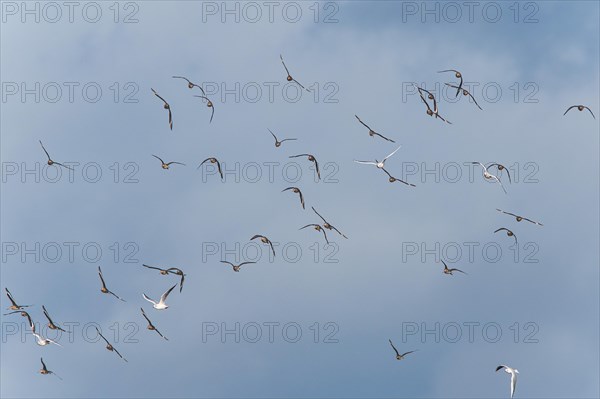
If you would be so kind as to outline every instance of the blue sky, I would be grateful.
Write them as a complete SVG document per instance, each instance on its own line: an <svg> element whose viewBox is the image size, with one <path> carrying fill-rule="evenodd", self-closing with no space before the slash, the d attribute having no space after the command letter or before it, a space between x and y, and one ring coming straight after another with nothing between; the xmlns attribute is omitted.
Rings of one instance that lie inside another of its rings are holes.
<svg viewBox="0 0 600 399"><path fill-rule="evenodd" d="M587 104L599 118L599 6L597 2L519 2L519 20L514 22L514 3L496 2L503 15L493 24L476 7L472 23L465 16L454 23L443 17L449 3L439 3L440 21L421 20L422 2L344 2L319 4L319 23L314 23L314 3L278 3L271 23L261 2L263 17L256 22L221 18L223 2L121 2L117 23L111 2L99 2L102 14L97 23L87 22L77 7L72 24L63 5L59 21L21 19L21 3L2 2L1 49L2 112L1 127L2 188L1 199L2 282L42 325L44 304L57 323L77 323L70 340L61 336L62 347L38 347L17 315L2 316L1 393L3 397L425 397L508 397L510 376L493 371L499 363L520 369L515 397L599 397L599 122L586 112L563 112L572 104ZM438 70L460 69L482 108L440 92L440 112L452 125L428 117L418 95L408 91L412 81L432 88L457 79ZM178 280L143 268L142 264L181 267L187 274L183 292L173 291L166 311L154 311L141 294L157 297ZM510 167L513 183L502 176L508 195L465 162L499 162ZM417 186L392 185L378 169L352 162L356 159L379 159L401 146L385 168ZM349 237L348 241L328 230L333 245L326 248L319 232L299 227L320 221L311 206ZM216 108L213 123L205 104L174 75L184 75L207 88ZM76 172L51 182L55 167L46 165L39 139L57 162L72 162ZM296 79L320 94L292 101L296 86L286 83L280 53ZM106 351L92 332L81 329L97 323L129 363ZM227 170L224 183L209 169L196 169L202 160L215 155ZM288 159L288 155L314 153L322 169L322 181L316 181L307 159ZM109 287L126 300L125 304L100 293L97 266L101 266ZM278 244L274 261L265 246L248 243L253 234L264 234ZM258 252L258 262L235 273L219 260L239 261ZM240 323L240 343L231 335L202 335L211 326L233 328ZM156 90L171 103L175 129L168 130L167 113L149 88ZM469 275L444 276L439 256L448 260ZM397 144L369 137L354 114ZM542 227L501 215L496 207L543 222ZM63 380L37 374L40 355ZM511 228L518 237L519 256L515 257L512 237L492 233L499 227ZM148 330L139 310L141 306L169 342ZM303 330L296 343L280 331L289 322ZM387 341L391 338L400 351L419 350L398 363ZM307 207L303 210L294 194L280 191L292 185L302 188ZM187 164L164 171L153 155ZM301 8L299 21L289 23L279 10ZM298 138L275 149L268 128L282 138ZM21 91L39 84L40 102ZM262 338L253 344L247 334L261 325ZM458 324L462 335L455 343L449 335ZM268 342L269 323L276 323L274 341ZM420 334L439 325L440 337ZM333 12L337 23L323 23L324 16ZM97 87L103 91L96 103L90 99ZM406 335L409 326L419 326L418 335ZM491 331L498 326L502 333L496 343ZM476 326L472 343L466 325ZM533 11L536 23L522 22ZM131 12L137 23L122 23ZM63 95L52 103L56 86ZM456 164L462 174L452 183ZM131 331L136 342L122 342ZM68 84L76 88L68 101Z"/></svg>

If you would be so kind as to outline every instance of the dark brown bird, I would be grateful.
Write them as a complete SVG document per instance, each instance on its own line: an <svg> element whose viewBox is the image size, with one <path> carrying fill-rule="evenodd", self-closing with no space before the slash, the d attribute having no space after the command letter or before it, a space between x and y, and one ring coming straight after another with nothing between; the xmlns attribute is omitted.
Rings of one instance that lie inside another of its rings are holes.
<svg viewBox="0 0 600 399"><path fill-rule="evenodd" d="M506 231L507 236L512 237L513 237L515 241L515 245L517 242L517 238L515 234L510 230L506 228L502 227L504 228L500 228L494 231L494 233L496 233L500 231Z"/></svg>
<svg viewBox="0 0 600 399"><path fill-rule="evenodd" d="M220 163L215 157L210 157L201 162L197 169L199 169L202 165L208 161L213 164L216 163L218 168L218 171L220 175L221 179L223 179L223 174Z"/></svg>
<svg viewBox="0 0 600 399"><path fill-rule="evenodd" d="M456 271L464 274L468 274L463 271L459 269L453 268L449 268L443 260L441 260L444 266L443 274L453 275L454 274L452 273Z"/></svg>
<svg viewBox="0 0 600 399"><path fill-rule="evenodd" d="M205 96L195 95L193 96L201 98L207 101L207 107L210 108L211 108L212 112L211 113L211 117L209 123L211 123L213 119L215 110L213 102L208 98Z"/></svg>
<svg viewBox="0 0 600 399"><path fill-rule="evenodd" d="M253 240L257 238L260 238L261 242L270 245L273 255L275 258L275 253L273 245L271 241L266 237L262 235L255 235L249 240Z"/></svg>
<svg viewBox="0 0 600 399"><path fill-rule="evenodd" d="M319 181L320 179L320 173L317 160L316 159L313 155L309 154L301 154L297 155L289 156L289 158L293 158L306 156L307 157L309 161L313 162L315 165L316 170Z"/></svg>
<svg viewBox="0 0 600 399"><path fill-rule="evenodd" d="M173 122L171 108L168 102L162 97L152 88L151 89L155 96L162 100L164 104L163 107L164 109L168 110L169 124L171 131L173 128Z"/></svg>
<svg viewBox="0 0 600 399"><path fill-rule="evenodd" d="M509 182L512 183L509 171L504 165L497 163L491 163L485 167L487 168L485 169L489 169L492 167L496 167L499 172L498 175L501 176L501 172L506 171L507 174L509 179Z"/></svg>
<svg viewBox="0 0 600 399"><path fill-rule="evenodd" d="M389 178L388 179L390 183L396 182L397 181L409 186L416 187L416 185L409 183L400 179L394 177L388 172L384 168L380 168L388 175Z"/></svg>
<svg viewBox="0 0 600 399"><path fill-rule="evenodd" d="M66 331L54 323L46 309L44 305L42 305L43 311L44 314L48 321L48 326L50 329L64 331L62 332L66 332Z"/></svg>
<svg viewBox="0 0 600 399"><path fill-rule="evenodd" d="M284 192L290 190L291 190L295 193L299 194L299 198L303 209L305 209L305 204L304 200L303 195L299 188L295 187L289 187L281 191Z"/></svg>
<svg viewBox="0 0 600 399"><path fill-rule="evenodd" d="M395 141L386 137L375 131L366 124L356 115L355 116L356 118L359 122L360 123L368 129L369 129L369 132L368 133L371 137L378 136L385 140L395 143Z"/></svg>
<svg viewBox="0 0 600 399"><path fill-rule="evenodd" d="M287 81L290 82L292 81L299 85L301 88L309 92L310 92L310 90L305 88L304 86L292 77L283 59L282 55L280 55L280 58L283 65L286 71L287 75Z"/></svg>
<svg viewBox="0 0 600 399"><path fill-rule="evenodd" d="M534 224L536 224L540 226L542 226L544 225L538 222L521 216L508 212L501 210L497 208L497 211L510 215L516 218L517 222L519 222L523 220L525 220Z"/></svg>
<svg viewBox="0 0 600 399"><path fill-rule="evenodd" d="M113 292L107 289L100 266L98 266L98 273L102 284L101 291L102 293L107 294L111 294L118 299L124 302L126 302L125 301Z"/></svg>
<svg viewBox="0 0 600 399"><path fill-rule="evenodd" d="M269 129L268 129L272 136L274 137L275 141L275 147L280 147L283 142L288 141L294 141L298 139L294 138L290 138L284 139L280 141L278 139L274 133Z"/></svg>
<svg viewBox="0 0 600 399"><path fill-rule="evenodd" d="M52 371L48 370L46 365L43 360L43 358L40 358L42 366L42 368L39 372L44 375L52 374L61 380L62 380L62 378Z"/></svg>
<svg viewBox="0 0 600 399"><path fill-rule="evenodd" d="M9 310L20 310L24 308L32 306L33 305L18 305L14 299L14 298L8 289L5 287L6 294L11 304L12 305L7 308Z"/></svg>
<svg viewBox="0 0 600 399"><path fill-rule="evenodd" d="M567 112L573 108L577 108L580 111L584 111L582 110L587 109L593 117L595 120L595 117L590 108L586 106L582 105L573 105L568 108L563 115L566 115Z"/></svg>
<svg viewBox="0 0 600 399"><path fill-rule="evenodd" d="M49 164L50 166L55 164L70 170L74 170L72 168L55 161L53 161L49 155L49 154L43 145L41 141L42 140L39 140L40 144L48 159L47 162L48 166Z"/></svg>
<svg viewBox="0 0 600 399"><path fill-rule="evenodd" d="M349 238L342 233L335 227L329 223L318 213L314 207L311 207L314 212L323 220L323 225L322 227L329 230L333 230L345 238L347 239Z"/></svg>
<svg viewBox="0 0 600 399"><path fill-rule="evenodd" d="M456 88L457 88L456 97L459 95L460 91L462 88L463 83L463 79L462 74L458 71L453 69L449 69L449 70L438 71L438 73L453 72L455 73L455 77L458 79L460 79L460 82L458 86L452 86Z"/></svg>
<svg viewBox="0 0 600 399"><path fill-rule="evenodd" d="M425 89L418 87L417 86L420 96L421 99L427 107L427 111L426 111L429 116L434 116L449 124L453 124L451 122L443 118L439 113L437 102L434 95L430 92ZM433 100L433 108L432 110L429 104L422 94L422 91L427 93L428 95L428 99Z"/></svg>
<svg viewBox="0 0 600 399"><path fill-rule="evenodd" d="M312 227L317 231L322 232L325 238L327 244L329 244L329 242L324 228L318 224L309 224L300 228L299 230L301 230L308 227Z"/></svg>
<svg viewBox="0 0 600 399"><path fill-rule="evenodd" d="M126 362L127 362L127 358L126 360L111 343L104 337L98 329L99 328L95 327L98 334L106 343L106 349L117 354L118 356Z"/></svg>
<svg viewBox="0 0 600 399"><path fill-rule="evenodd" d="M185 164L178 162L173 161L166 163L159 157L155 155L151 155L156 158L160 161L162 165L160 166L164 169L167 170L171 164L176 164L185 166Z"/></svg>
<svg viewBox="0 0 600 399"><path fill-rule="evenodd" d="M390 338L389 341L389 342L396 354L396 360L400 360L404 359L405 356L411 353L416 352L416 350L414 351L409 351L402 354L401 355L393 344Z"/></svg>
<svg viewBox="0 0 600 399"><path fill-rule="evenodd" d="M197 87L202 91L203 95L207 95L206 94L202 87L192 82L187 78L182 76L172 76L172 78L183 79L187 81L188 83L188 85L187 85L189 89L194 89L192 88Z"/></svg>
<svg viewBox="0 0 600 399"><path fill-rule="evenodd" d="M227 261L221 261L221 263L224 263L229 265L232 266L234 272L239 272L241 267L242 266L248 264L254 264L257 262L243 262L237 265Z"/></svg>
<svg viewBox="0 0 600 399"><path fill-rule="evenodd" d="M161 333L160 332L153 324L147 316L144 311L143 308L140 308L143 316L146 320L148 323L147 329L152 331L156 331L160 336L166 340L168 340L168 338Z"/></svg>
<svg viewBox="0 0 600 399"><path fill-rule="evenodd" d="M462 89L458 86L453 85L448 83L444 83L448 86L453 88L457 88L459 91L460 92L462 90L463 95L465 96L469 95L479 109L482 110L483 110L479 105L471 93L467 90L463 88Z"/></svg>
<svg viewBox="0 0 600 399"><path fill-rule="evenodd" d="M178 275L181 277L180 282L180 291L181 293L182 289L185 277L186 276L182 270L178 268L174 267L173 267L166 269L151 266L144 264L141 266L151 269L157 270L159 271L161 275L165 275L172 274Z"/></svg>

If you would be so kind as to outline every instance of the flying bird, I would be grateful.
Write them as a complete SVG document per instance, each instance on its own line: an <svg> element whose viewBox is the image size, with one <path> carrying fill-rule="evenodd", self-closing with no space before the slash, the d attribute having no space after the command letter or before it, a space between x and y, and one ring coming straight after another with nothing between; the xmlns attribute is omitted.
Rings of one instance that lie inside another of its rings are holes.
<svg viewBox="0 0 600 399"><path fill-rule="evenodd" d="M449 124L453 124L451 122L442 117L439 113L437 102L434 95L432 93L425 89L421 88L417 86L419 93L421 99L425 105L426 105L427 109L426 113L430 116L434 116ZM427 101L424 97L422 93L422 91L426 92L428 95L428 99L433 100L433 109L432 109Z"/></svg>
<svg viewBox="0 0 600 399"><path fill-rule="evenodd" d="M297 155L289 156L289 158L294 158L306 156L307 157L309 161L314 162L318 178L320 181L320 173L317 160L316 159L313 155L309 154L301 154Z"/></svg>
<svg viewBox="0 0 600 399"><path fill-rule="evenodd" d="M543 226L544 225L538 222L521 216L508 212L504 211L500 209L496 208L496 210L502 213L510 215L516 218L517 222L519 222L523 220L525 220L534 224L541 226Z"/></svg>
<svg viewBox="0 0 600 399"><path fill-rule="evenodd" d="M128 362L126 358L124 358L112 344L104 337L98 329L99 328L95 327L98 334L106 343L106 349L117 354L118 356L126 362Z"/></svg>
<svg viewBox="0 0 600 399"><path fill-rule="evenodd" d="M209 123L211 123L213 119L215 110L213 102L207 97L205 96L195 95L193 96L201 98L207 101L207 107L210 108L211 108L211 117Z"/></svg>
<svg viewBox="0 0 600 399"><path fill-rule="evenodd" d="M9 310L19 310L28 307L33 306L31 305L18 305L14 299L14 298L8 289L5 287L6 294L11 304L12 305L7 308Z"/></svg>
<svg viewBox="0 0 600 399"><path fill-rule="evenodd" d="M494 233L496 233L500 231L506 231L507 236L512 237L513 237L515 241L515 245L517 242L517 238L515 234L510 230L506 228L502 227L494 231Z"/></svg>
<svg viewBox="0 0 600 399"><path fill-rule="evenodd" d="M471 93L467 90L463 88L462 89L458 86L447 83L445 83L447 86L458 89L459 93L462 90L463 95L465 96L469 95L474 102L477 107L481 110L483 110L479 105Z"/></svg>
<svg viewBox="0 0 600 399"><path fill-rule="evenodd" d="M340 235L347 239L349 238L342 233L335 227L329 223L318 213L314 207L311 207L314 212L323 220L323 225L322 227L329 230L333 230L337 232Z"/></svg>
<svg viewBox="0 0 600 399"><path fill-rule="evenodd" d="M584 111L582 110L587 109L593 117L595 120L595 117L593 113L589 107L582 105L573 105L568 108L563 115L566 115L567 112L573 108L577 108L580 111Z"/></svg>
<svg viewBox="0 0 600 399"><path fill-rule="evenodd" d="M166 340L168 340L168 338L161 333L160 332L153 324L147 316L144 311L143 308L140 308L143 316L147 321L148 323L147 329L152 331L152 330L157 332L160 336Z"/></svg>
<svg viewBox="0 0 600 399"><path fill-rule="evenodd" d="M158 159L161 163L162 168L166 170L169 169L170 165L172 164L176 164L185 166L185 164L178 162L173 161L166 163L159 157L155 155L151 155L154 157Z"/></svg>
<svg viewBox="0 0 600 399"><path fill-rule="evenodd" d="M380 162L376 160L374 162L372 161L364 161L354 160L354 162L362 164L366 164L373 165L380 169L383 169L385 165L386 160L395 154L401 147L400 145L399 147L387 156Z"/></svg>
<svg viewBox="0 0 600 399"><path fill-rule="evenodd" d="M155 96L162 100L164 104L163 107L164 109L168 110L169 124L171 130L173 129L173 125L172 114L171 108L168 102L162 97L152 88L151 89Z"/></svg>
<svg viewBox="0 0 600 399"><path fill-rule="evenodd" d="M520 372L516 369L514 369L505 365L500 365L496 367L496 372L502 369L507 373L511 375L511 399L513 398L516 387L517 379L517 375Z"/></svg>
<svg viewBox="0 0 600 399"><path fill-rule="evenodd" d="M292 77L283 59L282 55L280 55L280 58L283 65L286 71L287 75L287 81L290 82L292 81L299 85L301 88L309 92L310 92L310 90L305 88L305 87Z"/></svg>
<svg viewBox="0 0 600 399"><path fill-rule="evenodd" d="M468 274L463 271L459 269L453 268L449 268L443 260L441 260L444 266L443 274L453 275L454 274L452 273L456 271L464 274Z"/></svg>
<svg viewBox="0 0 600 399"><path fill-rule="evenodd" d="M449 70L438 71L438 73L453 72L455 73L455 77L458 79L460 79L460 82L458 86L451 86L457 89L456 96L455 96L456 98L459 94L463 84L463 79L462 74L458 71L453 69L449 69Z"/></svg>
<svg viewBox="0 0 600 399"><path fill-rule="evenodd" d="M180 282L180 293L182 290L182 288L184 281L186 275L184 273L181 269L174 267L173 267L166 269L161 268L148 265L144 264L141 266L151 269L157 270L159 271L161 275L165 275L172 274L178 275L181 277Z"/></svg>
<svg viewBox="0 0 600 399"><path fill-rule="evenodd" d="M50 344L54 344L61 347L63 346L61 345L55 341L44 337L40 334L36 333L36 330L35 325L32 320L30 316L27 312L25 312L29 322L32 333L32 334L36 339L36 341L37 345L41 346L45 346Z"/></svg>
<svg viewBox="0 0 600 399"><path fill-rule="evenodd" d="M48 326L50 329L64 331L62 332L66 332L66 331L54 323L46 309L44 305L42 305L43 312L48 321Z"/></svg>
<svg viewBox="0 0 600 399"><path fill-rule="evenodd" d="M309 224L300 228L299 230L301 230L308 227L312 227L317 231L318 231L322 232L325 238L327 244L329 244L329 242L324 228L318 224Z"/></svg>
<svg viewBox="0 0 600 399"><path fill-rule="evenodd" d="M294 141L298 139L294 138L290 138L282 139L280 142L274 133L269 129L268 129L272 136L274 137L275 141L275 147L280 147L283 142L288 141Z"/></svg>
<svg viewBox="0 0 600 399"><path fill-rule="evenodd" d="M492 163L486 166L486 168L488 170L493 167L496 167L500 174L501 175L504 170L506 170L509 180L510 183L512 183L509 171L504 165L497 163Z"/></svg>
<svg viewBox="0 0 600 399"><path fill-rule="evenodd" d="M48 159L47 162L48 166L49 164L50 166L55 164L70 170L74 170L72 168L63 164L52 160L49 154L43 145L41 141L42 140L39 140L40 144Z"/></svg>
<svg viewBox="0 0 600 399"><path fill-rule="evenodd" d="M187 85L189 89L194 89L192 88L197 87L202 91L203 95L207 95L206 94L204 90L201 86L196 84L192 82L187 78L182 76L172 76L172 78L183 79L187 81L188 83L188 85Z"/></svg>
<svg viewBox="0 0 600 399"><path fill-rule="evenodd" d="M218 171L221 177L222 180L223 178L223 173L222 171L220 162L216 159L218 158L211 157L206 159L198 166L197 170L198 169L205 163L209 161L211 163L216 163L218 168Z"/></svg>
<svg viewBox="0 0 600 399"><path fill-rule="evenodd" d="M375 135L380 137L385 140L395 143L395 141L386 137L375 131L366 124L356 115L355 114L356 119L364 126L369 130L368 134L372 137L376 136Z"/></svg>
<svg viewBox="0 0 600 399"><path fill-rule="evenodd" d="M221 261L221 263L223 263L228 264L232 266L234 272L239 272L241 267L242 266L246 264L254 264L257 262L243 262L237 265L227 261Z"/></svg>
<svg viewBox="0 0 600 399"><path fill-rule="evenodd" d="M405 356L411 353L416 352L416 350L412 351L409 351L402 354L401 355L393 344L390 338L389 341L389 342L396 354L396 360L400 360L404 359Z"/></svg>
<svg viewBox="0 0 600 399"><path fill-rule="evenodd" d="M121 301L125 302L125 301L113 292L109 290L106 286L105 281L103 278L103 275L100 266L98 268L98 272L102 285L101 289L100 291L105 294L109 293L110 294L111 294Z"/></svg>
<svg viewBox="0 0 600 399"><path fill-rule="evenodd" d="M266 237L262 235L255 235L249 240L255 240L253 239L259 238L260 239L262 243L269 244L271 248L273 255L275 258L275 253L273 245L271 241Z"/></svg>
<svg viewBox="0 0 600 399"><path fill-rule="evenodd" d="M40 358L42 366L42 368L39 372L44 375L52 374L61 380L62 380L62 378L52 371L48 370L46 365L43 360L43 358Z"/></svg>
<svg viewBox="0 0 600 399"><path fill-rule="evenodd" d="M303 209L305 209L305 204L304 200L303 195L299 188L295 187L289 187L281 191L284 192L290 190L291 190L295 193L299 194L299 198Z"/></svg>
<svg viewBox="0 0 600 399"><path fill-rule="evenodd" d="M381 169L387 174L389 178L388 179L390 183L392 183L397 181L413 187L416 187L416 185L409 183L400 179L394 177L384 168Z"/></svg>
<svg viewBox="0 0 600 399"><path fill-rule="evenodd" d="M472 164L479 165L483 168L483 177L488 180L494 180L498 183L499 183L506 195L507 193L505 189L498 177L489 173L487 168L482 163L478 162L471 162Z"/></svg>
<svg viewBox="0 0 600 399"><path fill-rule="evenodd" d="M176 284L169 289L164 293L161 296L159 301L157 302L150 298L144 293L143 294L143 298L148 301L152 303L154 308L158 310L164 310L168 308L169 307L165 302L170 292L178 285Z"/></svg>

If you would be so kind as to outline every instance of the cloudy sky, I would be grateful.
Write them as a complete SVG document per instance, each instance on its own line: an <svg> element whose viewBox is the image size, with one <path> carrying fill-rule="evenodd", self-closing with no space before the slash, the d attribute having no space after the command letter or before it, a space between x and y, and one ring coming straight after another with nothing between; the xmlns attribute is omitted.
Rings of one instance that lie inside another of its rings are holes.
<svg viewBox="0 0 600 399"><path fill-rule="evenodd" d="M509 396L509 375L493 372L500 363L520 370L515 397L599 397L599 124L588 111L563 113L571 105L585 104L599 117L599 4L593 1L481 2L471 7L463 2L226 2L169 1L45 3L1 2L1 220L3 309L10 306L4 287L28 310L41 332L64 346L39 347L19 314L2 315L0 390L2 397L225 397L408 397L441 398ZM141 293L157 298L179 280L145 268L141 264L184 269L186 284L170 293L167 311L154 310ZM412 83L431 89L448 124L429 116ZM485 180L473 161L506 165L500 179L506 189ZM352 161L381 159L401 145L400 151L386 161L386 171L417 186L389 182L382 170ZM482 109L443 85L459 80L445 69L457 69ZM172 75L182 75L203 86L215 109L214 120L201 97ZM321 222L311 206L349 238L328 230L329 246L319 231L301 226ZM57 335L45 326L42 304L70 334ZM97 325L129 362L104 349L93 327ZM101 294L97 267L101 265L108 287L127 302ZM207 157L218 157L226 174L221 181L212 164L197 168ZM175 126L169 130L167 113L151 87L170 103ZM40 356L63 380L38 374ZM266 245L248 239L263 233L275 243L274 259ZM140 306L169 341L147 330ZM55 161L72 166L72 171L47 164L39 139ZM396 143L371 137L355 116ZM320 181L308 159L288 156L313 153L320 165ZM256 261L236 273L221 261ZM287 81L280 54L293 75L310 93ZM441 259L468 274L443 275ZM498 212L497 208L542 222L542 227ZM155 156L184 163L164 171ZM280 192L291 185L302 189L306 210L293 192ZM418 350L397 362L388 339L402 352ZM297 138L276 148L268 128L281 138ZM513 231L518 240L499 231L502 226Z"/></svg>

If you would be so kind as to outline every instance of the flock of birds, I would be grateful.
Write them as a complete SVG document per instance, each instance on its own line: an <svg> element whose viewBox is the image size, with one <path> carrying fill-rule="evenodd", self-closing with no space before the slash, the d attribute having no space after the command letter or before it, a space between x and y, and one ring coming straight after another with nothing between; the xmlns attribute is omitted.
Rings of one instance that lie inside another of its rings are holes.
<svg viewBox="0 0 600 399"><path fill-rule="evenodd" d="M5 288L6 294L12 305L7 308L12 311L4 315L19 313L26 318L37 345L44 346L52 344L61 346L58 342L42 336L37 330L31 315L25 309L31 305L19 305L9 290ZM498 183L506 194L506 190L502 182L502 173L506 171L509 182L511 181L510 173L504 165L497 163L486 164L475 161L471 163L481 167L484 179ZM416 85L421 99L426 108L426 114L451 125L451 122L440 115L438 102L433 93ZM386 162L402 147L399 146L380 161L376 159L372 161L356 160L354 162L365 165L372 165L386 174L390 183L399 182L415 188L413 184L394 177L386 168ZM326 220L315 208L311 207L314 213L321 219L323 223L310 223L299 229L311 228L322 233L326 243L330 243L326 231L334 231L345 239L349 238ZM463 87L463 74L456 69L438 71L442 73L452 72L459 81L457 84L445 83L450 87L456 89L456 98L461 94L470 97L479 109L483 110L471 93ZM207 96L202 86L194 83L184 76L173 76L173 78L185 80L189 89L198 88L202 94L193 96L203 99L211 110L209 124L213 120L215 109L214 104ZM142 264L146 268L159 271L162 276L172 275L179 276L179 292L182 292L186 274L180 269L175 267L163 268ZM165 310L169 308L166 302L168 297L177 286L177 283L163 293L157 301L143 293L142 298L151 303L154 310ZM511 375L510 386L511 399L516 388L518 370L505 365L498 365L496 371L502 370ZM101 287L99 292L114 296L117 300L126 301L108 288L101 268L97 267ZM171 106L157 91L151 89L153 94L163 102L163 108L168 111L168 127L173 130L173 116ZM395 141L377 132L355 115L358 122L367 129L370 137L378 137L388 142L395 143ZM141 316L147 321L147 329L155 332L165 340L169 340L157 328L147 315L143 307L141 307ZM106 343L105 347L127 363L127 360L96 327L98 335ZM315 156L309 153L288 156L291 158L304 158L313 163L318 177L320 179L319 165ZM544 226L536 221L514 213L497 209L497 211L515 218L517 222L526 221L539 226ZM296 83L302 90L310 91L292 76L281 55L280 59L287 75L285 80ZM281 191L297 194L301 206L305 210L305 200L300 188L292 186ZM206 163L216 164L219 175L223 180L223 173L220 162L216 157L209 157L200 163L199 169ZM52 320L46 308L42 306L43 313L48 322L48 328L67 332ZM71 167L53 160L41 141L39 142L47 158L47 164L72 169ZM270 239L263 235L258 234L251 237L250 240L259 239L263 244L267 244L275 257L275 250ZM402 360L416 350L400 353L390 339L389 343L394 351L396 360ZM172 165L186 165L180 162L172 161L166 162L155 154L151 155L159 160L163 169L167 170ZM284 142L297 140L297 138L280 139L268 128L275 141L275 147L279 149ZM468 274L462 270L450 267L442 260L444 274L451 275L455 272ZM242 266L257 262L243 262L236 264L226 261L220 262L231 266L234 272L239 272ZM504 232L517 243L517 238L514 232L505 227L500 227L493 233ZM564 115L574 108L580 111L588 110L595 120L595 116L586 105L573 105L566 110ZM51 374L61 378L48 368L41 357L42 368L38 371L45 375Z"/></svg>

